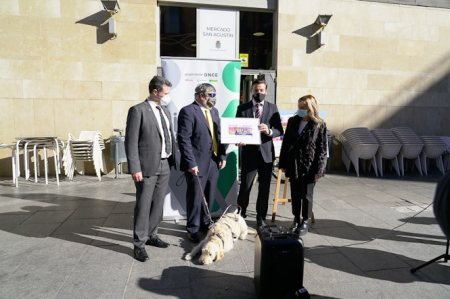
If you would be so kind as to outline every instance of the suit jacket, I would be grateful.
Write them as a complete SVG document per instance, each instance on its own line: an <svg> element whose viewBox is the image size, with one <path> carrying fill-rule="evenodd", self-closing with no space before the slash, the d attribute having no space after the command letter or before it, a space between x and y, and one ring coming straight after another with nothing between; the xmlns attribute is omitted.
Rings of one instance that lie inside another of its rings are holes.
<svg viewBox="0 0 450 299"><path fill-rule="evenodd" d="M136 105L130 108L128 112L125 140L125 148L130 174L142 172L143 176L149 177L154 175L158 169L161 158L162 142L163 133L160 129L155 114L160 112L153 110L150 104L147 100L142 103ZM161 106L165 114L169 120L169 129L171 136L172 154L169 158L169 165L176 167L176 153L175 140L171 118L169 110L165 107Z"/></svg>
<svg viewBox="0 0 450 299"><path fill-rule="evenodd" d="M178 129L177 134L178 146L181 154L180 171L187 171L197 165L200 173L208 173L209 165L213 152L213 145L211 133L205 114L198 103L194 101L193 103L182 108L178 117ZM210 110L211 113L219 151L218 155L219 161L226 160L225 146L221 144L220 125L220 119L218 111L215 107Z"/></svg>
<svg viewBox="0 0 450 299"><path fill-rule="evenodd" d="M281 148L279 162L279 168L286 168L286 176L296 178L303 177L312 182L314 181L314 176L318 174L323 176L325 174L327 159L327 131L325 123L316 123L311 119L307 124L299 136L298 131L302 118L296 115L289 119Z"/></svg>
<svg viewBox="0 0 450 299"><path fill-rule="evenodd" d="M272 163L275 158L275 152L273 142L273 138L283 135L283 129L279 112L275 104L264 101L263 112L261 116L261 123L267 124L268 128L272 130L273 134L272 136L268 136L261 132L261 143L260 148L253 146L246 146L242 147L242 159L243 163L249 159L254 160L255 156L254 156L260 149L263 158L266 163ZM237 109L236 117L241 117L254 118L253 107L253 101L251 101L240 105Z"/></svg>

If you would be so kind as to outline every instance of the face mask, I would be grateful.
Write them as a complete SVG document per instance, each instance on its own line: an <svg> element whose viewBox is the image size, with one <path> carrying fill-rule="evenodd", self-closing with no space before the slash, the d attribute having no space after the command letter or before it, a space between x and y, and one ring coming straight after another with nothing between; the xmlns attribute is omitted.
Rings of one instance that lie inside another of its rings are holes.
<svg viewBox="0 0 450 299"><path fill-rule="evenodd" d="M213 108L215 106L216 102L216 97L213 98L211 97L210 96L206 104L208 106L206 107L210 109Z"/></svg>
<svg viewBox="0 0 450 299"><path fill-rule="evenodd" d="M264 101L266 94L258 93L253 95L253 100L254 98L255 102L259 103L263 101Z"/></svg>
<svg viewBox="0 0 450 299"><path fill-rule="evenodd" d="M170 96L166 95L167 96L162 97L160 101L160 104L164 106L167 106L171 101Z"/></svg>
<svg viewBox="0 0 450 299"><path fill-rule="evenodd" d="M308 115L308 111L307 110L299 109L297 111L297 115L302 118L307 116Z"/></svg>

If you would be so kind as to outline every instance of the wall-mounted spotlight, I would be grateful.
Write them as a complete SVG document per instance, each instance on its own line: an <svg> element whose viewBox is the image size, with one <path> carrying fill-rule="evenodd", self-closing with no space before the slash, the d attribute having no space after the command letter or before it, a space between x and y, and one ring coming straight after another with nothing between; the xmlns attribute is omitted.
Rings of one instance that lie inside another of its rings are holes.
<svg viewBox="0 0 450 299"><path fill-rule="evenodd" d="M119 2L118 0L101 0L104 10L106 10L110 15L111 16L119 12L120 9Z"/></svg>
<svg viewBox="0 0 450 299"><path fill-rule="evenodd" d="M325 45L326 41L326 35L324 31L325 28L332 16L333 15L319 15L315 21L314 23L317 25L321 26L320 27L316 33L317 33L318 37L318 43L319 47Z"/></svg>

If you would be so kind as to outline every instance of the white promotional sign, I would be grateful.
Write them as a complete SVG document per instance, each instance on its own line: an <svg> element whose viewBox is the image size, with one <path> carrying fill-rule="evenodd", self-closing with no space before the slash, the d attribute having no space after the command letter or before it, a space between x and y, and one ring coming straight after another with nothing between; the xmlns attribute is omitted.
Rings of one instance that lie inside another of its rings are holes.
<svg viewBox="0 0 450 299"><path fill-rule="evenodd" d="M215 87L217 95L217 102L215 106L218 110L221 117L234 117L239 103L240 77L240 60L213 60L193 58L183 58L161 57L162 75L172 83L170 95L172 100L167 107L171 113L176 135L177 127L177 119L180 109L194 102L195 87L201 83L210 83ZM238 184L237 185L238 165L237 149L233 144L227 147L227 163L225 168L220 171L216 194L215 198L210 200L209 206L213 216L220 216L230 204L235 204L237 200ZM163 220L184 219L186 215L186 181L181 171L172 169L171 176L164 205ZM177 146L177 160L180 161L180 153Z"/></svg>
<svg viewBox="0 0 450 299"><path fill-rule="evenodd" d="M236 20L237 12L235 11L210 9L197 9L197 57L202 58L225 59L237 59L236 47L237 33Z"/></svg>

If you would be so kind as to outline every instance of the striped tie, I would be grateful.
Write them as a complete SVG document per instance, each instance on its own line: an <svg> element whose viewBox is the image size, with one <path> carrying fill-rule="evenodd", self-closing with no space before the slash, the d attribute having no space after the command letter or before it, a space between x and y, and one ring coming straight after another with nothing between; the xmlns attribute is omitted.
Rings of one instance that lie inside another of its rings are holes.
<svg viewBox="0 0 450 299"><path fill-rule="evenodd" d="M171 151L171 142L168 127L162 112L162 108L160 106L156 106L156 107L159 111L161 120L161 123L163 130L165 142L165 150L167 155L170 155Z"/></svg>
<svg viewBox="0 0 450 299"><path fill-rule="evenodd" d="M259 103L257 103L256 106L255 118L260 118L261 114L261 104Z"/></svg>

